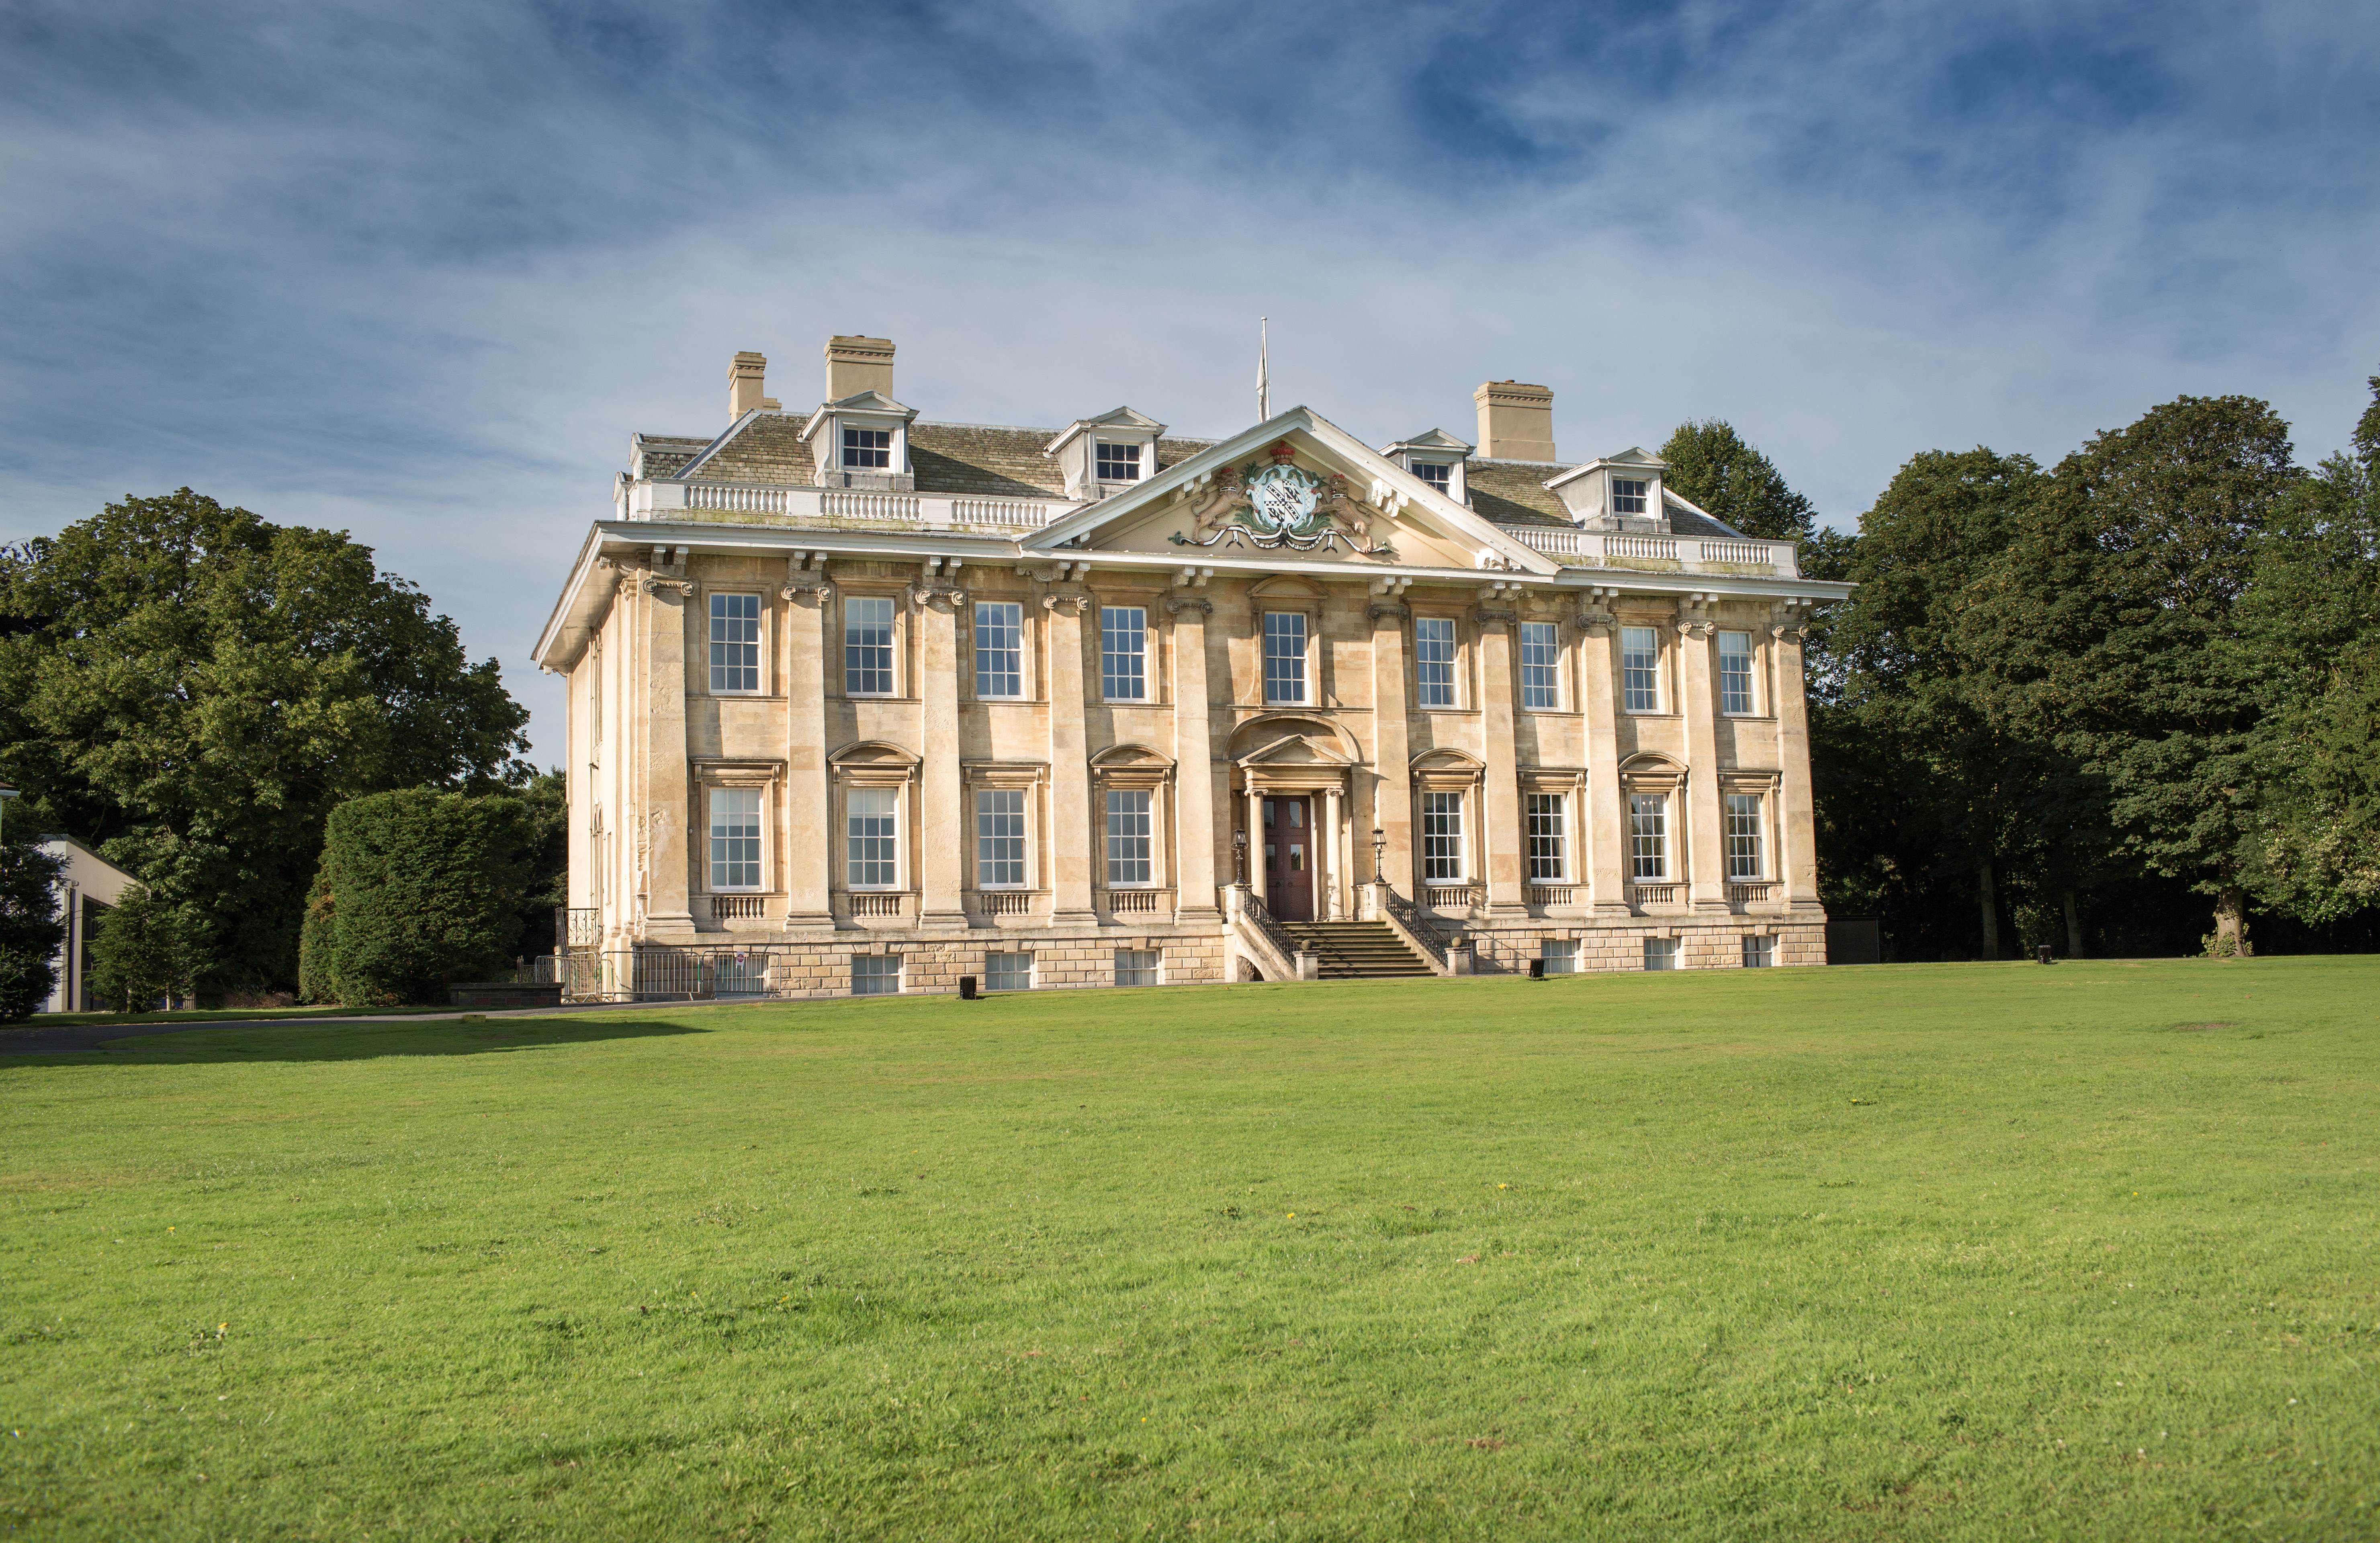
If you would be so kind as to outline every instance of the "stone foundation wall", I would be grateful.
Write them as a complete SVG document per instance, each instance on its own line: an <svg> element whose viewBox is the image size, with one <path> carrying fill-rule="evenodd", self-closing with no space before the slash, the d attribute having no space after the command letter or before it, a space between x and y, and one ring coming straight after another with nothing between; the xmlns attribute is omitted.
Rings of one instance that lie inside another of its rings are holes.
<svg viewBox="0 0 2380 1543"><path fill-rule="evenodd" d="M1743 937L1750 933L1773 936L1775 966L1826 965L1825 924L1741 920L1691 925L1646 918L1636 925L1619 926L1568 925L1536 920L1512 926L1478 925L1464 929L1474 945L1476 974L1525 974L1548 940L1575 941L1579 974L1643 970L1645 939L1671 938L1678 942L1677 969L1742 969Z"/></svg>
<svg viewBox="0 0 2380 1543"><path fill-rule="evenodd" d="M1118 951L1153 951L1160 955L1160 981L1164 984L1208 984L1233 979L1240 953L1224 930L1135 931L1104 928L1098 932L975 931L961 937L881 930L747 944L747 987L757 987L763 972L770 998L822 998L852 995L855 956L899 956L902 994L955 993L960 977L971 975L989 990L988 954L1030 953L1035 990L1115 986ZM1578 973L1642 971L1645 937L1676 938L1681 969L1742 968L1742 940L1748 932L1774 936L1777 966L1826 964L1824 924L1751 921L1689 924L1647 919L1631 926L1596 926L1534 919L1512 926L1476 925L1466 929L1478 974L1525 974L1548 940L1575 940ZM648 987L662 987L667 977L656 966L663 956L701 957L712 967L735 955L739 944L724 941L685 950L658 945L643 950ZM618 983L625 975L625 958L622 965L609 978Z"/></svg>

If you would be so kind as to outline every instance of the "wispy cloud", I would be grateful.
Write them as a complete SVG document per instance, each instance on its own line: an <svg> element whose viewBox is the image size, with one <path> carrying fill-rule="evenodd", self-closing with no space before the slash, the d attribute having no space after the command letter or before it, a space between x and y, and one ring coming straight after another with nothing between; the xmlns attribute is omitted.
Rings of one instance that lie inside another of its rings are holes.
<svg viewBox="0 0 2380 1543"><path fill-rule="evenodd" d="M804 400L828 333L865 329L900 341L902 395L937 417L1052 423L1126 400L1188 431L1227 431L1248 417L1252 318L1274 318L1276 390L1379 441L1435 424L1466 432L1473 384L1510 375L1552 384L1566 454L1655 442L1685 415L1730 417L1843 524L1915 449L1981 442L2052 456L2184 390L2270 396L2317 452L2341 441L2380 350L2370 258L2380 239L2368 147L2380 138L2380 42L2358 6L1120 6L1039 2L937 6L20 5L0 14L0 380L6 536L54 529L112 496L190 483L277 518L346 525L454 613L556 735L556 700L524 652L633 428L700 431L721 422L728 354L768 350L775 395Z"/></svg>

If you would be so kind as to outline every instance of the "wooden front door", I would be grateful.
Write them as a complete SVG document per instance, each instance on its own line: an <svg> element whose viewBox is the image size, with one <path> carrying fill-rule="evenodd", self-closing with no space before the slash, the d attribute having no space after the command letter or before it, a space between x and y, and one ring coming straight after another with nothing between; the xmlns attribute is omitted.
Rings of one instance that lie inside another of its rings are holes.
<svg viewBox="0 0 2380 1543"><path fill-rule="evenodd" d="M1318 844L1313 820L1313 799L1303 796L1267 796L1263 801L1267 906L1277 919L1305 922L1314 918L1314 870Z"/></svg>

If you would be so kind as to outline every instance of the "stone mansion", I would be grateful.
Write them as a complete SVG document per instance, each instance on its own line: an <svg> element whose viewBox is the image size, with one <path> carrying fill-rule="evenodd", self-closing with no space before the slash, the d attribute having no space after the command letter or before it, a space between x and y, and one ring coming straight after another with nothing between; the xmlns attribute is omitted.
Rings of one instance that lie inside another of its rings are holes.
<svg viewBox="0 0 2380 1543"><path fill-rule="evenodd" d="M570 901L565 942L573 995L826 994L1177 982L1349 975L1734 967L1824 963L1804 709L1802 623L1849 587L1798 577L1794 546L1744 537L1664 486L1665 462L1637 448L1576 463L1556 456L1550 391L1505 380L1476 389L1476 444L1437 428L1376 449L1300 406L1221 440L1183 438L1128 406L1042 429L932 421L898 399L891 341L840 335L827 343L824 400L794 412L766 395L761 355L735 357L726 426L713 436L638 434L535 647L539 664L567 678Z"/></svg>

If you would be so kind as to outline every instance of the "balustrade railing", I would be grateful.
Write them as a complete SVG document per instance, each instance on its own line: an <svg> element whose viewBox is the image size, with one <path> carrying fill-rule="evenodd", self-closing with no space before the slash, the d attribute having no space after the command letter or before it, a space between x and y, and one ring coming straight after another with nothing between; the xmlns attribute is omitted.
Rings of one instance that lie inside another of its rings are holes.
<svg viewBox="0 0 2380 1543"><path fill-rule="evenodd" d="M1624 565L1630 561L1676 563L1691 572L1715 564L1731 566L1765 566L1784 577L1797 576L1796 552L1792 543L1716 538L1700 538L1581 529L1566 526L1500 526L1504 532L1537 553L1562 559L1576 559L1584 565L1610 564Z"/></svg>
<svg viewBox="0 0 2380 1543"><path fill-rule="evenodd" d="M1729 884L1729 897L1731 904L1738 905L1767 903L1772 899L1777 887L1773 881L1733 881Z"/></svg>
<svg viewBox="0 0 2380 1543"><path fill-rule="evenodd" d="M601 911L594 907L556 907L555 914L557 948L569 949L593 947L601 942Z"/></svg>
<svg viewBox="0 0 2380 1543"><path fill-rule="evenodd" d="M1527 888L1527 904L1548 906L1572 905L1574 901L1576 887L1568 885L1530 884Z"/></svg>
<svg viewBox="0 0 2380 1543"><path fill-rule="evenodd" d="M766 897L759 894L714 894L708 897L710 915L715 921L761 918L765 913Z"/></svg>
<svg viewBox="0 0 2380 1543"><path fill-rule="evenodd" d="M1639 907L1654 905L1673 905L1680 902L1682 886L1676 883L1631 883L1628 888L1632 904Z"/></svg>
<svg viewBox="0 0 2380 1543"><path fill-rule="evenodd" d="M1484 886L1472 883L1451 884L1432 883L1425 885L1423 893L1426 903L1429 907L1439 910L1470 910L1484 902Z"/></svg>
<svg viewBox="0 0 2380 1543"><path fill-rule="evenodd" d="M1158 913L1172 910L1171 891L1156 889L1110 889L1102 892L1106 908L1111 915Z"/></svg>
<svg viewBox="0 0 2380 1543"><path fill-rule="evenodd" d="M1031 915L1036 895L1031 892L985 891L976 894L978 913L989 917Z"/></svg>
<svg viewBox="0 0 2380 1543"><path fill-rule="evenodd" d="M722 482L662 480L631 485L623 497L623 513L633 521L667 520L683 509L788 518L855 519L906 522L943 529L1038 529L1078 505L1073 502Z"/></svg>
<svg viewBox="0 0 2380 1543"><path fill-rule="evenodd" d="M904 915L907 896L902 893L846 893L844 898L847 915L856 918L880 917L897 917Z"/></svg>

